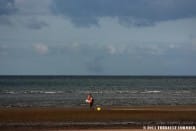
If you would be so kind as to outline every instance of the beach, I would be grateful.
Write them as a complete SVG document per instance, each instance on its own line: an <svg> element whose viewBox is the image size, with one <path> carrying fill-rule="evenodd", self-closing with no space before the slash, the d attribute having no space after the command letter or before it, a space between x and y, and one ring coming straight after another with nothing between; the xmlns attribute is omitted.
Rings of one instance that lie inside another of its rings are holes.
<svg viewBox="0 0 196 131"><path fill-rule="evenodd" d="M96 108L90 109L86 107L76 108L63 108L58 107L58 108L53 107L41 108L36 107L32 108L0 108L0 129L3 130L12 130L10 129L19 130L51 130L88 130L97 129L95 130L104 129L106 130L111 129L121 129L123 130L128 129L141 130L148 126L155 126L166 125L173 126L186 125L195 126L196 122L196 106L131 106L127 107L101 107L101 111L97 111Z"/></svg>

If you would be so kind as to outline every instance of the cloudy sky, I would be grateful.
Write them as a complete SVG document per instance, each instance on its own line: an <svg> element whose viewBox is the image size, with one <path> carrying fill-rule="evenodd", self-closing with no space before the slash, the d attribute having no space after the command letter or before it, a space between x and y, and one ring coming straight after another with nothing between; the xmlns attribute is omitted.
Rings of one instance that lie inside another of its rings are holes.
<svg viewBox="0 0 196 131"><path fill-rule="evenodd" d="M0 0L0 75L196 75L196 0Z"/></svg>

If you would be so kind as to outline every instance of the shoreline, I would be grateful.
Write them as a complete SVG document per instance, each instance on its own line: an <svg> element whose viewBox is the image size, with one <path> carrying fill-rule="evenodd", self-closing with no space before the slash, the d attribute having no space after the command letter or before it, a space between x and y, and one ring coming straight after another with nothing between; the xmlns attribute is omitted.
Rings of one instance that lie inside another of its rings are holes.
<svg viewBox="0 0 196 131"><path fill-rule="evenodd" d="M0 108L0 129L18 129L23 130L30 129L34 130L41 129L72 129L70 130L79 129L141 129L145 126L169 125L173 126L182 125L196 126L196 105L191 105L189 106L141 106L119 107L102 107L101 112L94 109L84 108L86 107L78 108L67 108L61 107L63 108L57 107L58 108L53 107L43 108L39 107L29 108Z"/></svg>

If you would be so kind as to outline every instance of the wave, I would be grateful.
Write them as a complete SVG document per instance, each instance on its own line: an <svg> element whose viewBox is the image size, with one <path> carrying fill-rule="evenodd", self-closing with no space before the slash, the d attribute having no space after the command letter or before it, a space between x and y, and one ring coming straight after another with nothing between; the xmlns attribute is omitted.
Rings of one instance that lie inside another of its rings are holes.
<svg viewBox="0 0 196 131"><path fill-rule="evenodd" d="M182 90L180 91L175 91L175 94L188 94L192 92L187 90Z"/></svg>
<svg viewBox="0 0 196 131"><path fill-rule="evenodd" d="M61 94L65 92L62 91L45 91L44 94Z"/></svg>
<svg viewBox="0 0 196 131"><path fill-rule="evenodd" d="M135 90L119 90L117 91L116 92L116 93L125 94L134 94L139 92Z"/></svg>
<svg viewBox="0 0 196 131"><path fill-rule="evenodd" d="M156 90L151 90L149 91L140 92L143 94L154 93L160 93L162 91Z"/></svg>
<svg viewBox="0 0 196 131"><path fill-rule="evenodd" d="M34 91L28 91L25 93L30 94L61 94L65 92L62 91L38 91L40 90L36 91L32 90Z"/></svg>
<svg viewBox="0 0 196 131"><path fill-rule="evenodd" d="M3 94L17 94L17 92L13 91L7 91L3 92Z"/></svg>
<svg viewBox="0 0 196 131"><path fill-rule="evenodd" d="M29 91L2 91L0 94L62 94L65 92L61 91L48 91L36 90L33 90Z"/></svg>
<svg viewBox="0 0 196 131"><path fill-rule="evenodd" d="M79 94L90 94L88 93L95 94L135 94L139 92L140 91L134 90L105 90L101 91L79 91Z"/></svg>

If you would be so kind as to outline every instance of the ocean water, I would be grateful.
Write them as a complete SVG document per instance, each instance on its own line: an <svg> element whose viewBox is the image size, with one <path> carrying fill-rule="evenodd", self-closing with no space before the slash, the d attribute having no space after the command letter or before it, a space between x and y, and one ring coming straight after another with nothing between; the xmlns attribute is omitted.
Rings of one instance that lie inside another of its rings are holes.
<svg viewBox="0 0 196 131"><path fill-rule="evenodd" d="M88 92L92 94L95 100L94 105L109 106L125 106L148 105L196 105L196 77L188 77L180 76L176 77L160 76L0 76L0 107L83 107L87 106L85 102Z"/></svg>

